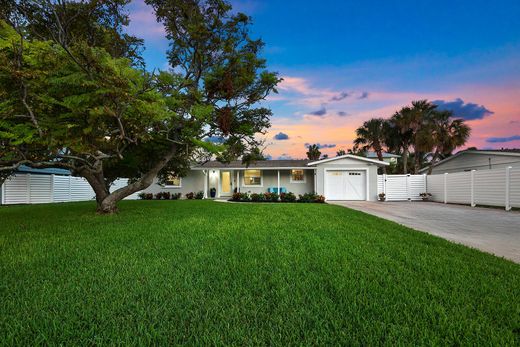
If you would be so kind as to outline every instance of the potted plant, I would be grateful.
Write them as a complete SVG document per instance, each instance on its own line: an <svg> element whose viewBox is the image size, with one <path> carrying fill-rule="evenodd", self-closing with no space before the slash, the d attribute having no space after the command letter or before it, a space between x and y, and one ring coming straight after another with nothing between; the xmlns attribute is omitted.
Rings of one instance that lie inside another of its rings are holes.
<svg viewBox="0 0 520 347"><path fill-rule="evenodd" d="M430 197L431 199L432 194L427 192L424 192L419 194L422 200L425 201L429 201Z"/></svg>
<svg viewBox="0 0 520 347"><path fill-rule="evenodd" d="M216 188L212 187L210 190L210 196L211 198L215 198L216 196Z"/></svg>
<svg viewBox="0 0 520 347"><path fill-rule="evenodd" d="M378 193L379 200L383 202L386 200L386 194L384 193L380 193L379 195Z"/></svg>

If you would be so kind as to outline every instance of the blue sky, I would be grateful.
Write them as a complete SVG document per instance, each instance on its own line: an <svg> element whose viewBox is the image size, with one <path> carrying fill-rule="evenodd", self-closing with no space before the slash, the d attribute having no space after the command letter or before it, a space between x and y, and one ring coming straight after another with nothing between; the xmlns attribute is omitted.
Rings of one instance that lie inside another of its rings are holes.
<svg viewBox="0 0 520 347"><path fill-rule="evenodd" d="M267 58L270 70L278 71L285 80L280 86L280 94L272 96L265 103L274 110L273 128L265 137L268 146L266 152L275 157L304 157L306 143L325 143L329 145L322 151L333 154L339 148L350 148L356 127L369 117L389 117L398 109L414 100L424 98L435 101L460 113L474 129L470 144L481 148L520 147L520 1L319 1L236 0L232 2L235 9L253 17L252 35L263 39L266 45L263 55ZM130 31L145 38L146 48L145 56L149 67L166 68L165 51L167 47L161 27L154 22L153 14L140 0L132 4L131 17L133 21Z"/></svg>

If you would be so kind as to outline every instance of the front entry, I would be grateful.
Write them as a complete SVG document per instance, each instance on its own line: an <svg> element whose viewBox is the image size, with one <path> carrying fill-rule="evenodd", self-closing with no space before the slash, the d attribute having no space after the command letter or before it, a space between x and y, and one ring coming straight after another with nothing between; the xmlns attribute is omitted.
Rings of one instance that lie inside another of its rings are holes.
<svg viewBox="0 0 520 347"><path fill-rule="evenodd" d="M221 190L220 191L220 196L231 196L232 194L232 179L231 172L229 171L221 171L221 175L220 180L221 184L220 185Z"/></svg>
<svg viewBox="0 0 520 347"><path fill-rule="evenodd" d="M325 194L327 200L366 200L367 195L366 182L366 171L362 170L328 170L325 174Z"/></svg>

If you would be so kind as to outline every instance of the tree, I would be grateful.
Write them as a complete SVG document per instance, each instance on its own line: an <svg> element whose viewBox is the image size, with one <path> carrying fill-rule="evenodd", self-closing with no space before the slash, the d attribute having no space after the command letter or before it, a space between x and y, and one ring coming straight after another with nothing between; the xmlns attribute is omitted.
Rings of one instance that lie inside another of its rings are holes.
<svg viewBox="0 0 520 347"><path fill-rule="evenodd" d="M362 126L356 129L356 138L354 141L354 148L356 151L360 149L366 152L371 149L373 149L377 156L379 161L383 161L383 146L385 145L386 135L386 131L387 123L384 119L380 118L374 118L364 122ZM385 167L383 167L383 172L386 173Z"/></svg>
<svg viewBox="0 0 520 347"><path fill-rule="evenodd" d="M264 43L250 38L248 28L252 20L243 14L232 14L230 4L219 0L195 1L148 1L165 27L171 47L168 56L172 71L153 74L136 69L139 59L135 40L126 38L122 29L127 22L122 14L126 0L76 2L62 0L42 2L21 1L4 15L10 25L3 25L0 46L1 71L0 138L2 142L1 171L8 172L23 164L35 167L60 167L70 169L73 175L85 177L95 191L99 213L111 213L117 210L117 202L130 194L148 187L157 175L163 180L170 172L182 175L197 154L209 152L224 161L242 156L246 161L260 144L254 136L268 129L271 110L257 106L270 92L276 92L275 86L280 80L276 74L265 70L265 60L257 56ZM121 176L131 178L130 184L111 193L109 188L114 179ZM223 145L213 144L203 140L210 136L224 137ZM85 33L85 27L101 34L95 39ZM77 17L86 18L82 25L73 25ZM119 49L111 49L110 42L120 42ZM40 33L35 28L44 28Z"/></svg>
<svg viewBox="0 0 520 347"><path fill-rule="evenodd" d="M400 111L396 112L390 119L387 124L386 138L385 142L390 152L398 154L401 154L401 160L403 167L403 173L408 174L408 162L410 147L412 145L413 135L413 131L410 126L412 120L410 107L403 107Z"/></svg>
<svg viewBox="0 0 520 347"><path fill-rule="evenodd" d="M336 156L342 156L347 154L345 150L344 149L340 149L336 152Z"/></svg>
<svg viewBox="0 0 520 347"><path fill-rule="evenodd" d="M311 160L315 161L320 159L321 155L321 152L318 145L317 144L313 144L308 146L308 150L306 153L308 159Z"/></svg>

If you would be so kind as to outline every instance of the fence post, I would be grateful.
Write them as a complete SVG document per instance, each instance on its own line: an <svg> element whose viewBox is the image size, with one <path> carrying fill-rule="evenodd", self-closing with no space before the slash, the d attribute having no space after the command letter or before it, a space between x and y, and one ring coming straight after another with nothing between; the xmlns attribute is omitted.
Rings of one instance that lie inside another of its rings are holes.
<svg viewBox="0 0 520 347"><path fill-rule="evenodd" d="M470 196L471 202L470 200L471 207L475 207L476 206L475 202L474 185L474 176L475 170L471 170L470 175Z"/></svg>
<svg viewBox="0 0 520 347"><path fill-rule="evenodd" d="M70 202L72 197L71 196L71 180L72 176L70 175L67 177L69 178L68 183L68 202Z"/></svg>
<svg viewBox="0 0 520 347"><path fill-rule="evenodd" d="M387 194L386 185L387 175L385 174L383 174L383 192L385 195L386 198L388 196L386 196Z"/></svg>
<svg viewBox="0 0 520 347"><path fill-rule="evenodd" d="M508 167L506 167L506 173L505 192L505 209L506 211L510 211L511 210L510 199L510 171L512 167L510 166Z"/></svg>
<svg viewBox="0 0 520 347"><path fill-rule="evenodd" d="M448 200L447 197L447 179L448 173L444 173L444 202L446 205Z"/></svg>

